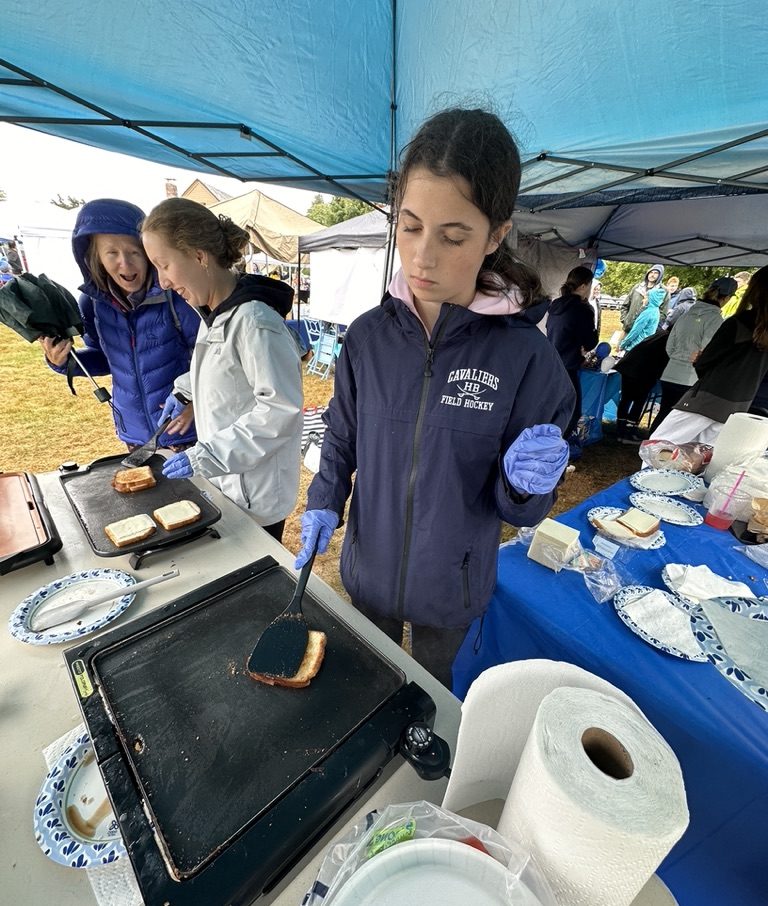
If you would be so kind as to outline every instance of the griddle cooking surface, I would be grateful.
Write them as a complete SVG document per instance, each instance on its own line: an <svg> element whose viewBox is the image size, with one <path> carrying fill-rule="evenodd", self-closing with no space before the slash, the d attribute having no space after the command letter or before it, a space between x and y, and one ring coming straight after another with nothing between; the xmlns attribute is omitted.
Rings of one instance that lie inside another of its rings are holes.
<svg viewBox="0 0 768 906"><path fill-rule="evenodd" d="M404 676L309 595L304 596L304 610L310 627L324 631L328 638L324 663L309 687L298 689L266 686L251 679L245 671L245 663L261 631L287 605L295 588L295 579L283 569L274 568L94 655L93 666L171 863L181 878L194 873L313 768L322 771L322 760L406 682Z"/></svg>
<svg viewBox="0 0 768 906"><path fill-rule="evenodd" d="M155 453L146 464L151 468L157 483L154 487L135 492L121 493L115 490L111 483L116 473L124 468L121 455L96 460L84 470L60 475L60 479L67 496L95 554L104 557L121 556L171 544L198 532L219 520L222 514L191 481L166 479L162 474L163 457ZM157 531L147 539L119 548L112 543L104 532L104 527L113 522L142 513L152 516L153 511L162 506L184 499L194 501L201 508L201 519L187 526L169 531L157 524Z"/></svg>

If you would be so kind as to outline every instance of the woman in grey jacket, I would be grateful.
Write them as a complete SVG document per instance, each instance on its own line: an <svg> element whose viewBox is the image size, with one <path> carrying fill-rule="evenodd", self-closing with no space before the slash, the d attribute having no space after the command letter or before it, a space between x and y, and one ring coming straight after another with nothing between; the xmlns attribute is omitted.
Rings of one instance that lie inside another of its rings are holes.
<svg viewBox="0 0 768 906"><path fill-rule="evenodd" d="M299 349L283 319L292 306L293 290L282 282L254 275L239 275L232 270L248 240L248 234L228 219L219 219L206 208L187 199L171 198L157 205L142 224L142 237L147 254L157 269L161 286L176 291L200 312L202 320L188 374L176 379L174 397L194 402L198 441L193 447L168 459L162 472L168 478L207 477L276 539L281 540L285 519L295 505L299 483L303 396Z"/></svg>
<svg viewBox="0 0 768 906"><path fill-rule="evenodd" d="M700 301L694 303L673 326L666 345L669 361L661 377L662 397L659 411L651 427L651 433L660 425L683 395L697 380L694 362L722 324L721 307L731 299L737 288L737 282L732 277L719 277L711 284Z"/></svg>

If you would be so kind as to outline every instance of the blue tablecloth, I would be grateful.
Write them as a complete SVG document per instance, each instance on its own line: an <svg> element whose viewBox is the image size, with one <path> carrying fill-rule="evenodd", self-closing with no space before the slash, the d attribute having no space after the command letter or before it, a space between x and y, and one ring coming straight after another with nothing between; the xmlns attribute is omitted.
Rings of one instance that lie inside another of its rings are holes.
<svg viewBox="0 0 768 906"><path fill-rule="evenodd" d="M588 434L583 441L585 445L599 441L602 437L602 422L606 415L606 406L611 411L611 421L615 420L615 413L621 390L621 375L617 372L602 373L598 371L582 370L579 372L582 394L582 415L591 417Z"/></svg>
<svg viewBox="0 0 768 906"><path fill-rule="evenodd" d="M675 751L682 767L691 818L688 830L658 871L682 906L765 906L768 902L768 834L764 831L768 809L768 713L746 698L708 663L687 662L656 650L631 632L618 618L611 602L599 605L588 592L581 574L562 570L558 575L528 559L523 545L511 545L500 550L497 587L484 619L475 621L454 663L454 692L463 699L471 682L486 668L500 663L531 658L545 658L573 663L604 678L629 694ZM653 551L631 551L621 565L631 583L664 588L659 572L666 563L705 564L721 575L745 582L757 594L765 594L767 572L734 548L739 544L731 534L705 526L685 528L663 523L667 546ZM580 530L582 544L589 547L594 534L586 519L586 511L594 505L627 506L632 487L627 479L596 495L557 519Z"/></svg>

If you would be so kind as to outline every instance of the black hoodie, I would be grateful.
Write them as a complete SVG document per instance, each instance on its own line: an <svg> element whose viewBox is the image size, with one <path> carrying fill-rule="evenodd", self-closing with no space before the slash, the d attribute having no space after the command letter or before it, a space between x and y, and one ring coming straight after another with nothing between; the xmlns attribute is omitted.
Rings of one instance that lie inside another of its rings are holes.
<svg viewBox="0 0 768 906"><path fill-rule="evenodd" d="M233 293L212 311L205 311L204 316L207 326L211 327L218 316L246 302L257 300L263 302L272 308L284 318L291 312L293 303L294 291L290 286L281 281L257 275L243 275L238 280Z"/></svg>

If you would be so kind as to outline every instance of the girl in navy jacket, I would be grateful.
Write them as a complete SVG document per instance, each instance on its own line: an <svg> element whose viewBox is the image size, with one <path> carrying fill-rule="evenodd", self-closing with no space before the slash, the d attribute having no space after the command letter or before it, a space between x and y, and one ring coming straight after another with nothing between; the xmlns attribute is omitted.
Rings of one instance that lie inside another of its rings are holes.
<svg viewBox="0 0 768 906"><path fill-rule="evenodd" d="M445 110L426 122L406 149L396 190L397 242L402 265L380 307L363 314L348 329L336 371L334 397L324 417L326 425L320 468L309 490L297 568L305 563L316 544L322 553L341 518L355 478L341 560L341 578L355 605L394 640L402 640L403 622L411 623L412 655L448 687L452 662L471 621L486 609L494 587L501 519L518 526L537 524L550 509L569 454L561 433L573 413L574 391L558 355L536 324L546 307L537 275L514 259L503 239L509 230L521 171L516 145L499 118L483 110Z"/></svg>

